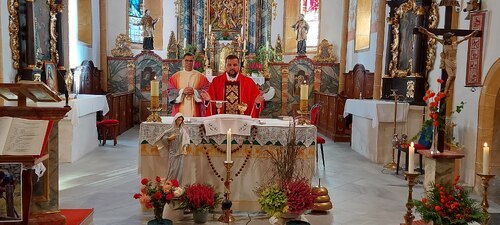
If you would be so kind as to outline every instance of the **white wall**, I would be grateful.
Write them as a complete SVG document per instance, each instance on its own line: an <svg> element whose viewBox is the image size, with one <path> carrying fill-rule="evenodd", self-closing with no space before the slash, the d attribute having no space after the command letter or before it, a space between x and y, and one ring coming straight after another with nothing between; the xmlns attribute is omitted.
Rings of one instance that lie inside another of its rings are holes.
<svg viewBox="0 0 500 225"><path fill-rule="evenodd" d="M1 50L0 54L2 54L2 59L3 71L0 71L3 76L3 80L0 80L0 82L10 83L14 82L15 76L17 71L13 69L12 65L12 61L10 43L9 29L8 27L9 19L9 15L7 7L7 1L0 1L0 26L2 27L0 35L2 35L2 40L0 44L1 46Z"/></svg>
<svg viewBox="0 0 500 225"><path fill-rule="evenodd" d="M69 58L70 69L80 65L82 61L87 60L92 60L96 67L100 68L100 35L99 12L99 0L91 0L92 14L92 45L90 46L79 41L78 40L78 24L77 17L78 19L77 10L77 0L71 0L68 2L69 18L69 43L70 49L69 48L70 60Z"/></svg>
<svg viewBox="0 0 500 225"><path fill-rule="evenodd" d="M329 42L334 44L334 53L339 59L340 55L341 38L342 32L343 5L346 0L329 0L327 1L321 1L320 9L321 11L320 19L321 17L320 30L319 41L326 38Z"/></svg>

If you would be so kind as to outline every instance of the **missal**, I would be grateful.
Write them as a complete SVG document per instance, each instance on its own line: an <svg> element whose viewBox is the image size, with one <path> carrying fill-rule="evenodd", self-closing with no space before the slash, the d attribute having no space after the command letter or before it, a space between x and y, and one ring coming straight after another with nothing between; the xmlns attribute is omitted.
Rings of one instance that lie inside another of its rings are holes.
<svg viewBox="0 0 500 225"><path fill-rule="evenodd" d="M7 117L0 117L0 155L37 155L41 156L44 154L49 135L54 121L44 120L31 120L19 118Z"/></svg>

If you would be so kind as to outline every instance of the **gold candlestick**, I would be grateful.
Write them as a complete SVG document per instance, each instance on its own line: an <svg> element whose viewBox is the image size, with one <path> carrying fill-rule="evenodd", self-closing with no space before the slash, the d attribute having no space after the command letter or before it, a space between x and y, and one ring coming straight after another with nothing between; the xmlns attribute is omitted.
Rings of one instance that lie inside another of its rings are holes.
<svg viewBox="0 0 500 225"><path fill-rule="evenodd" d="M219 217L218 221L225 223L229 223L235 221L235 218L231 215L232 211L231 209L232 205L232 203L230 199L230 195L231 191L230 190L230 186L232 181L231 174L231 169L233 165L234 161L226 161L225 160L224 165L226 168L226 178L224 182L225 189L224 193L225 199L223 200L221 210L222 208L223 214Z"/></svg>
<svg viewBox="0 0 500 225"><path fill-rule="evenodd" d="M151 96L150 105L151 106L147 108L151 113L147 118L146 122L161 122L161 118L158 114L161 110L161 108L159 102L159 96Z"/></svg>
<svg viewBox="0 0 500 225"><path fill-rule="evenodd" d="M417 173L410 173L407 171L403 173L405 177L408 182L408 186L409 190L408 195L408 199L406 205L407 210L405 215L404 217L405 223L406 225L410 225L412 224L415 217L413 214L412 207L413 209L413 199L412 197L413 187L415 184L415 179L420 175Z"/></svg>
<svg viewBox="0 0 500 225"><path fill-rule="evenodd" d="M482 205L483 211L486 215L487 216L485 220L484 220L482 224L485 225L489 224L490 217L488 211L489 206L488 199L488 195L487 191L489 186L489 181L496 176L493 174L482 174L478 173L477 175L481 178L481 184L483 187L483 192L482 197L483 197L481 205Z"/></svg>
<svg viewBox="0 0 500 225"><path fill-rule="evenodd" d="M309 115L310 113L307 111L298 110L297 113L300 115L297 118L298 121L297 122L298 125L311 125L311 120L310 122Z"/></svg>

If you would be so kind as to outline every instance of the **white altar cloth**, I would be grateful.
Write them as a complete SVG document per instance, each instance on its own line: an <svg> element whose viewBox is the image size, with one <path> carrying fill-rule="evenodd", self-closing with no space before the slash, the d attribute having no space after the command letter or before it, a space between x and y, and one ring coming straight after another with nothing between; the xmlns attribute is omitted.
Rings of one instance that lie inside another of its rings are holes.
<svg viewBox="0 0 500 225"><path fill-rule="evenodd" d="M392 161L392 142L394 131L394 102L374 100L347 99L344 111L344 117L351 113L353 116L351 139L351 148L372 161L377 163L384 164ZM404 133L410 138L417 134L421 127L422 122L423 106L411 106L407 103L398 103L396 122L396 133L400 135Z"/></svg>
<svg viewBox="0 0 500 225"><path fill-rule="evenodd" d="M233 151L232 158L234 165L232 169L233 181L231 185L231 199L233 203L232 210L249 211L259 210L257 198L253 190L270 175L270 168L272 164L268 151L272 152L287 143L287 136L289 132L289 122L276 119L252 119L254 122L251 136L233 135ZM220 193L224 191L223 184L211 168L212 164L219 175L225 176L224 160L226 159L225 148L226 134L221 134L210 136L204 135L204 128L203 121L208 118L194 118L187 117L185 127L190 137L191 143L184 158L182 180L181 185L196 183L205 183L215 186ZM139 139L139 152L138 169L142 177L153 178L157 176L165 177L168 172L169 162L168 157L161 157L156 147L151 145L158 135L172 126L173 117L162 117L162 123L143 122L140 126ZM300 167L307 179L313 179L315 164L316 126L296 126L296 141L304 150L298 155L301 160ZM239 171L240 175L236 177L233 175Z"/></svg>
<svg viewBox="0 0 500 225"><path fill-rule="evenodd" d="M76 99L72 99L67 103L72 109L67 114L65 118L58 123L59 127L59 162L73 162L96 149L98 145L96 122L96 111L103 111L103 115L109 112L109 108L106 97L103 95L93 95L79 94ZM62 107L65 105L65 101L52 103L44 102L39 102L34 105L40 107Z"/></svg>

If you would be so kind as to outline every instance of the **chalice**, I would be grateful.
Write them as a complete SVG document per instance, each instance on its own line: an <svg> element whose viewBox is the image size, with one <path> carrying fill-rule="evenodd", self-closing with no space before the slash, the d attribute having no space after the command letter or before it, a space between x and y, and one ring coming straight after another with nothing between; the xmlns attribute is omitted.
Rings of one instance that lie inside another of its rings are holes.
<svg viewBox="0 0 500 225"><path fill-rule="evenodd" d="M246 103L242 103L238 104L238 111L239 109L241 115L244 115L246 110L247 110L248 106Z"/></svg>
<svg viewBox="0 0 500 225"><path fill-rule="evenodd" d="M223 105L223 103L227 102L225 101L215 101L216 106L217 110L217 114L220 114L221 113L221 109Z"/></svg>

